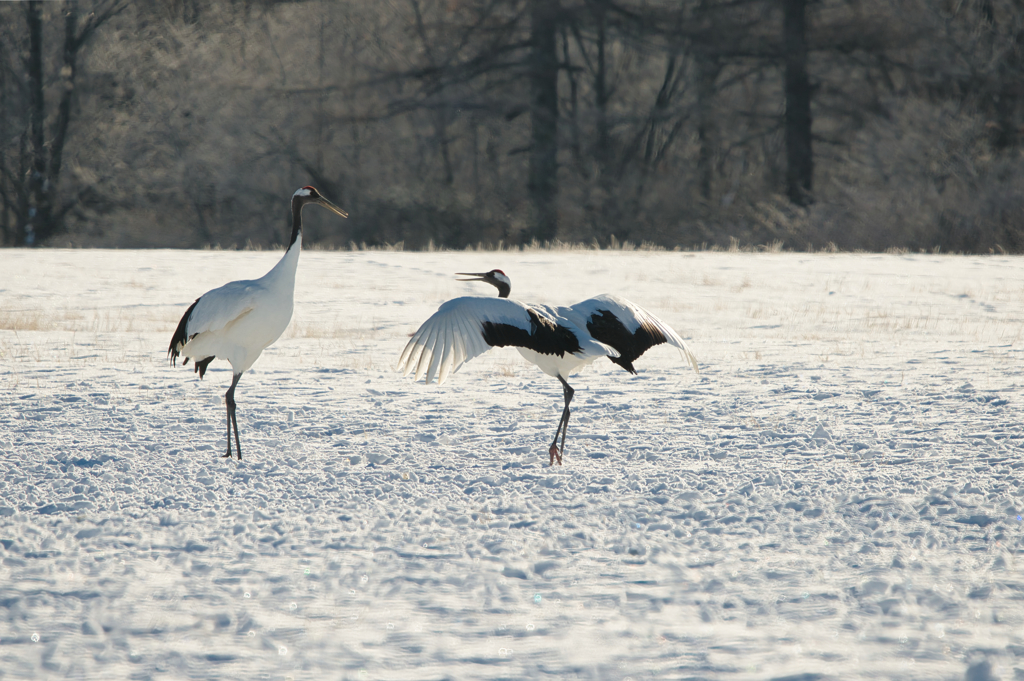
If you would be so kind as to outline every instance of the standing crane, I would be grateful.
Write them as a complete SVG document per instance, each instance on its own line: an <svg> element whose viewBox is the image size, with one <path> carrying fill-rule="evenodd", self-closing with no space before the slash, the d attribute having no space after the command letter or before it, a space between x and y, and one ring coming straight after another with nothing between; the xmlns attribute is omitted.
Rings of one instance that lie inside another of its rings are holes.
<svg viewBox="0 0 1024 681"><path fill-rule="evenodd" d="M348 214L319 194L315 188L307 186L296 191L291 198L292 230L289 245L284 255L275 267L259 279L234 281L203 294L186 310L173 335L168 349L171 365L175 366L179 355L184 357L183 366L192 358L195 372L203 379L209 363L216 358L228 360L232 367L233 379L225 395L227 410L227 458L232 457L231 436L233 426L238 459L242 458L238 431L234 393L240 378L254 363L263 351L280 337L289 323L292 315L295 279L301 244L303 207L310 204L320 205L347 219Z"/></svg>
<svg viewBox="0 0 1024 681"><path fill-rule="evenodd" d="M499 298L468 296L447 301L414 333L402 353L397 369L407 375L414 372L414 381L424 377L428 385L437 374L440 385L466 362L493 347L514 346L525 359L559 380L563 388L564 408L549 450L550 465L561 464L574 389L567 382L569 375L603 355L630 373L637 373L632 363L652 346L665 343L675 346L694 370L698 370L696 358L682 338L664 322L642 308L622 298L607 294L588 299L569 307L553 307L510 300L511 280L499 269L484 273L458 273L462 281L483 281L498 288Z"/></svg>

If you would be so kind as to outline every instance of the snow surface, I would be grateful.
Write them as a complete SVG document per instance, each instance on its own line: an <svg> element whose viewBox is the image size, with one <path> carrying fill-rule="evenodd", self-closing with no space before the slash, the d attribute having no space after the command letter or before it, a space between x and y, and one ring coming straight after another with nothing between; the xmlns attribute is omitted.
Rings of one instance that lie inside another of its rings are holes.
<svg viewBox="0 0 1024 681"><path fill-rule="evenodd" d="M0 251L0 679L180 679L965 679L1022 678L1024 663L1021 380L1024 268L1019 258L899 255L600 252L302 253L292 325L240 381L237 397L244 461L216 458L226 449L223 395L231 378L227 363L215 362L202 383L189 368L169 368L165 350L180 315L196 296L231 279L260 277L281 252L95 251ZM498 268L512 276L514 298L565 305L605 291L621 295L661 316L687 340L701 361L699 377L684 365L674 347L657 347L636 362L638 377L602 360L579 374L563 467L548 468L546 451L561 409L561 387L506 348L478 357L441 387L413 383L392 370L410 333L446 299L467 294L494 295L487 286L455 282L454 272Z"/></svg>

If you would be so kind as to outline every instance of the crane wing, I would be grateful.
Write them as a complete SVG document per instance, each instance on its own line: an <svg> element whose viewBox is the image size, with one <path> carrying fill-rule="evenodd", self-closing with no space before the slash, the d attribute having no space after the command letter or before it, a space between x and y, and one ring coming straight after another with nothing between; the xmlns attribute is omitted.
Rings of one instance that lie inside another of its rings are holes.
<svg viewBox="0 0 1024 681"><path fill-rule="evenodd" d="M177 357L183 346L197 334L218 330L249 312L255 307L258 294L264 289L255 281L235 281L204 294L191 305L182 317L172 338L168 352L172 356L172 360Z"/></svg>
<svg viewBox="0 0 1024 681"><path fill-rule="evenodd" d="M632 373L636 373L632 362L653 346L666 342L678 348L683 358L694 370L699 372L696 357L684 341L672 328L653 314L625 299L607 293L573 305L571 309L582 316L587 329L596 340L613 347L620 355L609 359Z"/></svg>
<svg viewBox="0 0 1024 681"><path fill-rule="evenodd" d="M436 374L440 385L467 361L485 352L492 347L513 346L527 348L539 353L559 355L584 352L580 341L570 328L562 325L544 308L532 307L510 299L479 297L461 297L446 302L415 332L403 351L396 368L405 375L414 374L416 381L425 376L428 385ZM603 355L613 352L611 348L604 348Z"/></svg>

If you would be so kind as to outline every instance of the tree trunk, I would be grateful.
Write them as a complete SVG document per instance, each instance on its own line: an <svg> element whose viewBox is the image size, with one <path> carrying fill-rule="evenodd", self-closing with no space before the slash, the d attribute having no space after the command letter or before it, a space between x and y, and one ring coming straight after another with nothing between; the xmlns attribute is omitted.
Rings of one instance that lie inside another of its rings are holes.
<svg viewBox="0 0 1024 681"><path fill-rule="evenodd" d="M558 77L557 44L557 30L558 4L553 0L531 0L531 23L530 30L531 44L530 67L531 102L531 151L529 169L528 190L534 209L534 228L532 236L541 241L552 241L557 233L557 136L558 114L557 81Z"/></svg>
<svg viewBox="0 0 1024 681"><path fill-rule="evenodd" d="M64 35L59 69L56 74L59 85L59 101L48 128L45 86L54 76L45 72L43 2L32 0L24 5L29 49L25 58L25 90L28 95L27 126L19 141L19 173L11 182L17 185L12 192L18 197L14 212L17 223L12 229L14 245L38 245L63 230L65 214L77 203L77 197L72 197L61 206L59 187L76 91L77 59L83 47L101 25L124 9L126 4L111 2L89 13L81 23L76 1L65 2L60 11L64 18Z"/></svg>
<svg viewBox="0 0 1024 681"><path fill-rule="evenodd" d="M61 92L58 108L58 115L53 127L53 136L47 164L46 183L48 189L46 204L40 225L39 239L43 240L63 229L63 211L54 212L54 200L58 196L57 189L63 166L63 155L72 113L72 102L75 92L75 80L77 73L77 58L83 36L77 36L78 22L77 3L73 1L65 4L65 31L63 53L63 67L60 72Z"/></svg>
<svg viewBox="0 0 1024 681"><path fill-rule="evenodd" d="M596 126L596 156L602 188L607 189L611 176L612 154L607 108L609 100L606 51L606 43L607 7L604 0L599 0L595 4L593 12L597 30L597 45L596 68L594 80L596 113L597 117Z"/></svg>
<svg viewBox="0 0 1024 681"><path fill-rule="evenodd" d="M11 219L14 207L14 199L17 194L16 189L9 180L11 172L8 166L8 158L6 153L0 153L0 200L3 204L0 208L0 246L14 245L14 231ZM7 97L0 97L0 140L7 140L9 136L9 124L10 118ZM0 69L0 93L7 93L7 69ZM0 49L0 59L4 56Z"/></svg>
<svg viewBox="0 0 1024 681"><path fill-rule="evenodd" d="M48 204L46 174L44 77L43 68L42 3L37 0L33 0L26 5L26 18L29 36L29 52L27 61L29 100L31 169L27 182L28 214L24 224L24 233L20 235L23 245L34 245L42 218L43 208Z"/></svg>
<svg viewBox="0 0 1024 681"><path fill-rule="evenodd" d="M713 106L713 101L716 93L715 84L722 66L716 58L698 53L695 57L697 73L696 94L697 104L697 134L699 146L696 171L700 196L707 201L711 200L714 172L714 159L717 152L717 128Z"/></svg>
<svg viewBox="0 0 1024 681"><path fill-rule="evenodd" d="M806 0L783 0L783 38L785 53L785 137L787 160L786 182L789 199L795 204L805 206L813 202L812 188L813 174L811 99L812 92L807 70L808 51L806 36Z"/></svg>

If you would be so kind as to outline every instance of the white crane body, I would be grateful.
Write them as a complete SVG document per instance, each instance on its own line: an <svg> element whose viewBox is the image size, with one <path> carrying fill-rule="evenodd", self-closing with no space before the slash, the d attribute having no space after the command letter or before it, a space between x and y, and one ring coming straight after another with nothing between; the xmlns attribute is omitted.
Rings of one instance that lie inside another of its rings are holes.
<svg viewBox="0 0 1024 681"><path fill-rule="evenodd" d="M201 296L190 315L185 330L187 341L180 351L182 356L196 360L212 357L229 361L235 374L249 370L264 350L279 339L289 324L293 311L293 290L301 243L301 234L278 264L267 274L259 279L230 282Z"/></svg>
<svg viewBox="0 0 1024 681"><path fill-rule="evenodd" d="M326 207L342 217L348 217L346 213L326 199L313 187L304 187L294 192L291 203L293 228L288 248L276 266L260 279L234 281L203 294L184 313L172 337L168 350L172 366L180 355L184 357L183 366L193 359L196 371L202 379L210 362L216 359L228 360L232 367L233 380L225 396L227 407L228 434L227 457L231 458L231 434L233 426L239 461L241 456L234 397L234 391L242 374L251 368L263 351L280 337L289 324L292 315L295 279L302 240L301 210L305 205L313 203Z"/></svg>

